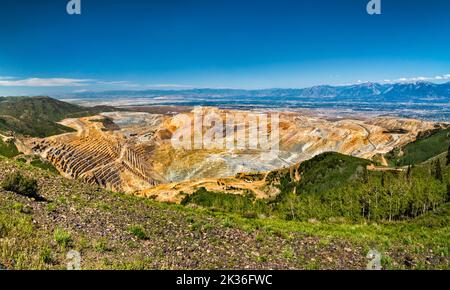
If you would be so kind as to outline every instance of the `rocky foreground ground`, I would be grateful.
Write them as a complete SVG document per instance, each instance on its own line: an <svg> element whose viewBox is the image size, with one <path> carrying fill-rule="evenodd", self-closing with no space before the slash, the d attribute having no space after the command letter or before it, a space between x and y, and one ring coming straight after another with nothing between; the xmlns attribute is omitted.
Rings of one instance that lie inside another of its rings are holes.
<svg viewBox="0 0 450 290"><path fill-rule="evenodd" d="M0 182L9 172L19 170L38 179L42 200L31 199L0 189L0 266L9 269L65 269L67 264L66 253L72 249L80 252L82 260L81 265L82 269L364 269L369 261L366 256L372 245L389 246L383 250L383 266L390 268L448 268L449 260L445 239L425 244L418 238L409 243L397 241L408 230L399 227L392 230L382 229L380 225L327 225L312 221L303 224L275 221L268 219L248 219L174 205L161 204L151 200L114 193L89 185L11 161L0 159ZM424 235L438 235L430 228ZM435 230L442 236L442 229Z"/></svg>

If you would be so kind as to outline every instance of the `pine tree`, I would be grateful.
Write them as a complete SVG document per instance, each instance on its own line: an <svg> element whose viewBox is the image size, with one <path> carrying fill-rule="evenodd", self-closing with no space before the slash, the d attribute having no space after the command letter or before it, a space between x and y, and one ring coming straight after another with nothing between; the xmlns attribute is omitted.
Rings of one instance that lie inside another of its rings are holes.
<svg viewBox="0 0 450 290"><path fill-rule="evenodd" d="M412 168L410 164L407 169L406 177L409 182L411 179L411 174Z"/></svg>
<svg viewBox="0 0 450 290"><path fill-rule="evenodd" d="M443 181L443 177L442 173L441 164L439 160L436 160L434 166L435 167L434 170L434 174L436 179L442 182Z"/></svg>
<svg viewBox="0 0 450 290"><path fill-rule="evenodd" d="M367 168L365 167L363 170L362 178L362 182L365 184L369 183L369 176Z"/></svg>
<svg viewBox="0 0 450 290"><path fill-rule="evenodd" d="M446 166L450 165L450 147L449 145L446 159Z"/></svg>
<svg viewBox="0 0 450 290"><path fill-rule="evenodd" d="M450 182L448 182L447 185L447 197L446 201L449 202L450 200Z"/></svg>

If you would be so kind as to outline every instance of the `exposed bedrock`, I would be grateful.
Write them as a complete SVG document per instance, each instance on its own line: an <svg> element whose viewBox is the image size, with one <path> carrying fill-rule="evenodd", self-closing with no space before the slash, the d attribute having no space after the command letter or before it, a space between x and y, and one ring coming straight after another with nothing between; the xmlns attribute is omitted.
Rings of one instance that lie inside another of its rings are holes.
<svg viewBox="0 0 450 290"><path fill-rule="evenodd" d="M245 149L214 148L210 149L185 149L175 148L171 141L172 136L181 130L192 130L185 123L193 120L193 113L188 113L182 121L175 116L156 115L143 113L130 113L122 112L108 114L108 122L101 122L101 116L65 120L60 123L73 128L78 131L42 139L31 139L23 140L24 146L48 160L66 177L84 180L112 190L128 192L135 192L167 184L179 184L190 180L192 184L202 184L194 180L204 180L218 188L227 188L216 181L221 178L236 177L238 173L251 172L257 175L246 175L244 179L238 178L237 184L250 190L259 186L247 187L249 177L255 179L259 173L267 172L281 168L288 168L293 165L327 151L332 151L369 159L415 140L419 136L446 125L416 120L381 117L364 120L329 120L312 116L306 116L296 112L279 114L279 149L267 159L268 152L259 148ZM204 110L214 111L225 123L225 115L236 112L208 108ZM240 125L233 130L248 137L250 125ZM194 134L217 134L216 129L205 126ZM185 186L164 186L165 192L171 192ZM273 126L269 117L267 135L272 132ZM106 123L119 125L112 130L104 127Z"/></svg>

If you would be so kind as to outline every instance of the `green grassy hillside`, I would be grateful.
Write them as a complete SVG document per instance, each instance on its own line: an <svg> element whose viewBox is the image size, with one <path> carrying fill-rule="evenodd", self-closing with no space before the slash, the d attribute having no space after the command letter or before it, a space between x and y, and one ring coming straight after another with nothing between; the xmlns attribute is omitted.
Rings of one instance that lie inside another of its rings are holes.
<svg viewBox="0 0 450 290"><path fill-rule="evenodd" d="M300 164L301 181L291 180L288 170L284 174L279 185L281 193L273 200L262 201L250 196L235 196L229 195L225 198L223 193L209 193L202 189L183 201L187 204L195 204L203 207L221 211L238 213L244 216L270 216L288 220L298 220L303 221L311 219L326 221L332 219L343 219L350 222L409 220L432 211L448 201L450 197L450 165L445 165L445 158L436 159L432 162L415 166L403 171L369 171L366 167L370 162L362 159L351 157L336 153L324 153Z"/></svg>
<svg viewBox="0 0 450 290"><path fill-rule="evenodd" d="M82 269L364 269L369 261L366 257L369 250L374 249L381 253L383 267L387 269L449 269L449 254L448 250L449 232L448 206L438 208L431 214L423 216L418 220L376 223L349 223L341 221L288 221L275 217L256 218L193 207L163 204L150 200L107 191L53 174L15 161L0 158L0 183L12 172L19 172L27 178L37 179L39 200L1 189L0 190L0 266L9 269L65 269L68 261L65 256L71 249L80 252Z"/></svg>
<svg viewBox="0 0 450 290"><path fill-rule="evenodd" d="M65 118L79 117L93 115L106 111L110 111L114 108L106 107L99 107L87 108L71 104L47 97L0 97L0 132L5 132L12 131L18 134L27 135L35 137L44 137L73 131L72 129L55 123Z"/></svg>
<svg viewBox="0 0 450 290"><path fill-rule="evenodd" d="M408 144L402 148L396 149L386 155L389 162L392 166L405 166L414 164L418 164L424 162L433 157L446 152L450 145L450 128L439 131L425 138L420 139L414 142Z"/></svg>
<svg viewBox="0 0 450 290"><path fill-rule="evenodd" d="M309 160L302 162L300 169L301 181L296 189L303 193L318 193L343 186L355 180L361 179L366 172L365 168L372 163L367 160L341 154L332 152L328 152L319 155Z"/></svg>
<svg viewBox="0 0 450 290"><path fill-rule="evenodd" d="M14 143L5 143L0 137L0 155L10 158L14 157L20 154L20 153Z"/></svg>

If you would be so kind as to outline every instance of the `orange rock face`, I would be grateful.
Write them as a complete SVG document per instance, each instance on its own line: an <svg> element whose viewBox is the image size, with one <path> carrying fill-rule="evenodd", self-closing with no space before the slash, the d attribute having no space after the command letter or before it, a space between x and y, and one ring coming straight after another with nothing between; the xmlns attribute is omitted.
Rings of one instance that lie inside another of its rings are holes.
<svg viewBox="0 0 450 290"><path fill-rule="evenodd" d="M65 176L71 178L79 178L91 183L95 183L109 189L155 197L160 200L180 201L179 192L190 193L198 187L235 193L252 192L259 197L266 197L277 193L272 189L264 189L264 179L250 181L236 176L241 172L267 172L284 167L288 167L327 151L333 151L368 159L380 153L386 153L397 147L415 140L418 134L434 129L442 124L422 121L392 118L378 118L363 120L330 120L294 112L285 112L278 114L278 123L269 115L266 130L257 132L268 139L278 128L279 142L275 150L251 146L251 135L255 126L261 122L246 114L251 113L259 116L265 112L224 111L213 108L204 108L201 112L203 116L212 113L210 120L203 119L203 126L196 126L194 112L176 116L129 112L111 113L85 118L63 120L61 124L74 128L77 132L41 139L34 138L21 141L29 151L40 155L53 163L56 168ZM195 149L188 146L184 148L176 147L172 139L181 134ZM206 140L206 136L212 138L217 145L218 136L225 146L208 146L201 142ZM227 123L231 116L243 114L245 118L235 118L233 123ZM226 138L231 131L234 136L232 143ZM110 125L112 119L118 128ZM221 120L223 126L214 126ZM200 135L200 142L195 141Z"/></svg>

